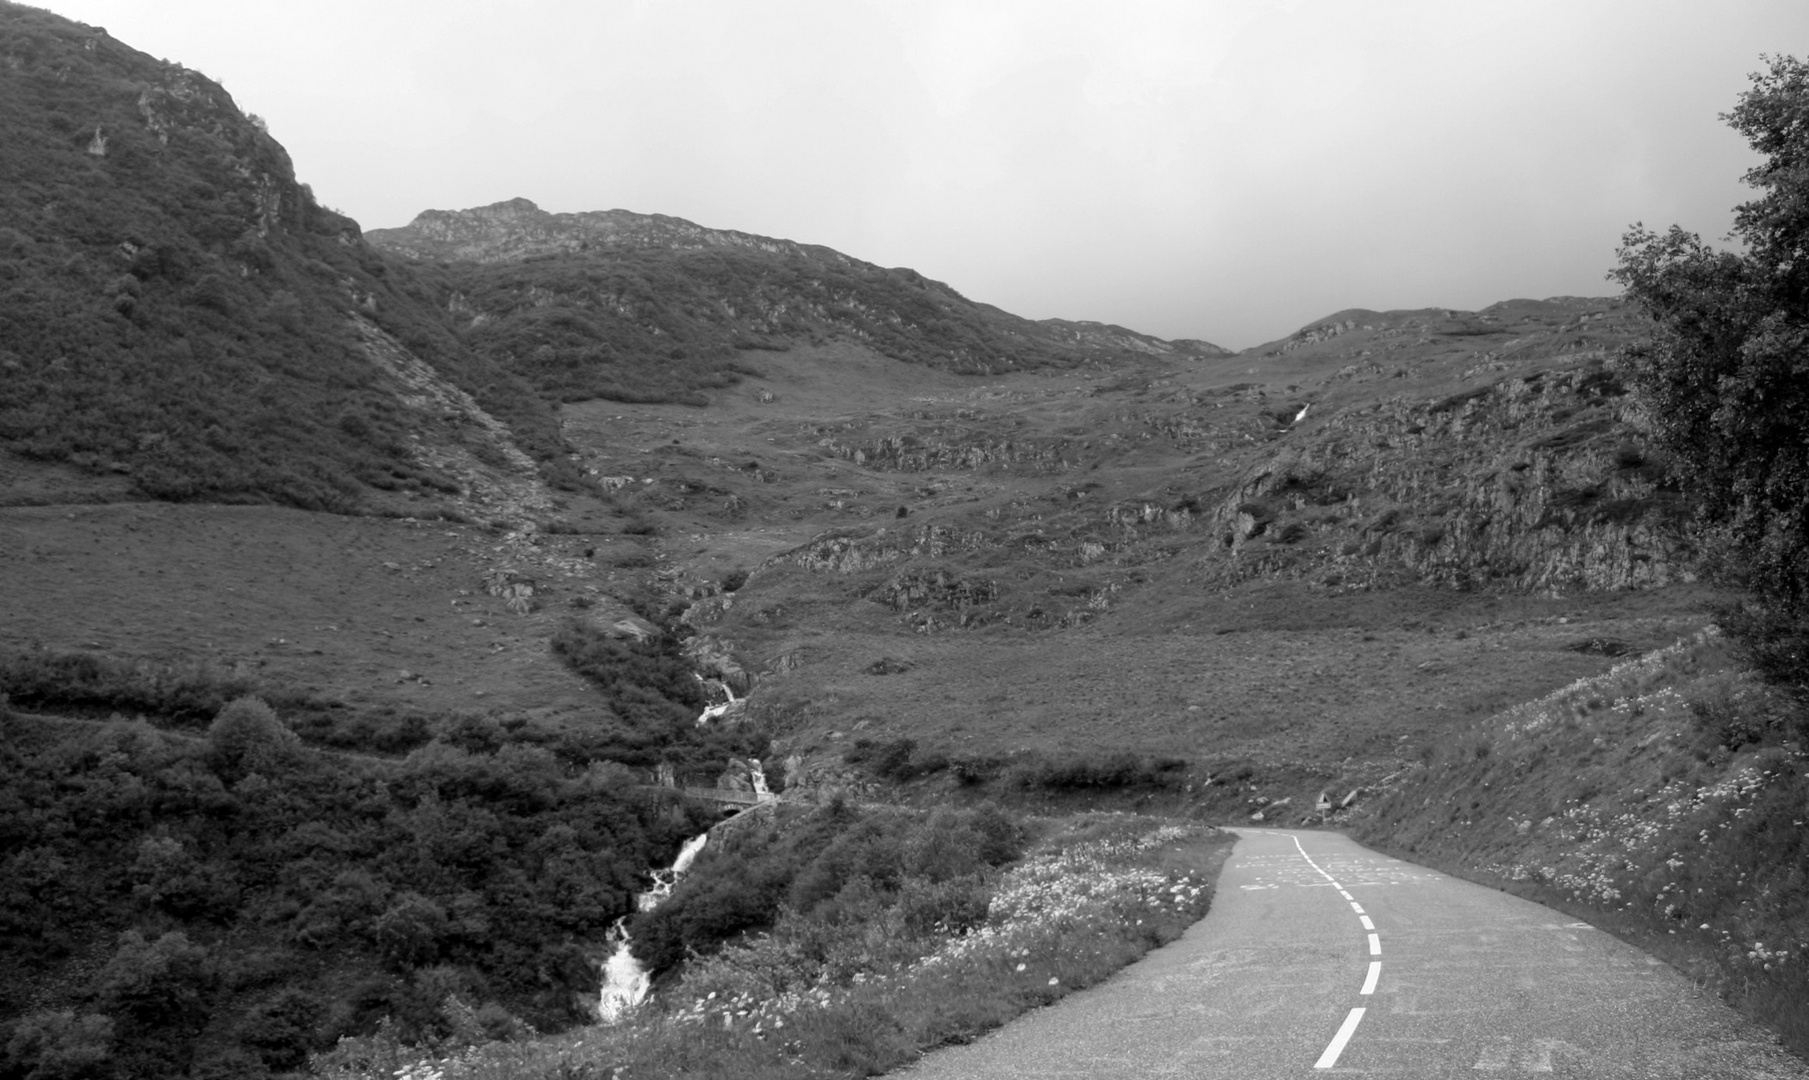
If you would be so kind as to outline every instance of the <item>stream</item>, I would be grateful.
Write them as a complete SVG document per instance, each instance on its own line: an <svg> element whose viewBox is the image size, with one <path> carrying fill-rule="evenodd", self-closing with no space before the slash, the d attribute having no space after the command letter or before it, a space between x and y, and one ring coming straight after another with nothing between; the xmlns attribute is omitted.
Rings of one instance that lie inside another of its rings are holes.
<svg viewBox="0 0 1809 1080"><path fill-rule="evenodd" d="M605 1024L613 1024L646 999L651 990L651 975L632 953L632 943L627 926L630 916L622 916L604 939L613 949L603 965L603 981L597 1004L598 1019ZM667 898L707 843L710 834L708 829L684 842L670 867L652 870L652 885L636 897L636 912L650 912ZM763 801L775 798L767 786L761 761L750 757L747 762L753 792Z"/></svg>

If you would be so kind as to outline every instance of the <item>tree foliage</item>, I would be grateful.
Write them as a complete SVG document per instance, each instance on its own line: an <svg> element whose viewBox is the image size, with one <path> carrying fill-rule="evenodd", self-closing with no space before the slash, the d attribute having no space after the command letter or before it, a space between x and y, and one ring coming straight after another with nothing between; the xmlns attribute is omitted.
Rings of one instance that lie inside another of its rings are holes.
<svg viewBox="0 0 1809 1080"><path fill-rule="evenodd" d="M236 684L202 737L168 735L139 720L94 727L0 713L0 964L0 1077L253 1076L294 1067L341 1035L371 1031L385 1016L410 1041L445 1040L466 1012L486 1031L544 1030L583 1021L599 980L594 953L614 920L630 913L649 867L667 864L680 843L710 823L710 810L639 791L644 778L609 756L647 757L641 741L507 718L435 719L436 734L401 761L315 753L300 743L284 716ZM682 773L690 757L711 766L749 752L752 736L702 731L690 719L695 709L660 696L696 689L672 675L666 655L646 649L619 656L591 655L589 665L648 715L620 723L667 739ZM103 697L137 687L156 673L102 665L91 688ZM182 699L218 698L221 687L196 678ZM198 726L180 710L157 718L193 733Z"/></svg>
<svg viewBox="0 0 1809 1080"><path fill-rule="evenodd" d="M1738 207L1733 234L1743 250L1716 250L1677 225L1662 234L1637 226L1624 237L1617 268L1609 274L1656 323L1651 339L1624 351L1622 371L1645 403L1653 439L1670 454L1680 476L1702 497L1708 565L1730 582L1750 590L1752 601L1727 615L1728 628L1745 643L1761 672L1802 689L1809 650L1809 65L1793 57L1774 57L1724 118L1764 157L1744 178L1760 195Z"/></svg>

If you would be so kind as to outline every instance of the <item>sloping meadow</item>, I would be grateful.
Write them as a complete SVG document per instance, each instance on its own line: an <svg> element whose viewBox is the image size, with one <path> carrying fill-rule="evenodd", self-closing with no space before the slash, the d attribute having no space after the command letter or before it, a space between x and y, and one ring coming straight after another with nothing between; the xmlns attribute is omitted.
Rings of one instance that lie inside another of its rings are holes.
<svg viewBox="0 0 1809 1080"><path fill-rule="evenodd" d="M1809 1045L1809 761L1803 742L1808 725L1801 705L1768 688L1741 666L1732 646L1713 628L1491 718L1450 739L1352 824L1358 839L1569 911L1652 952L1775 1029L1800 1052Z"/></svg>

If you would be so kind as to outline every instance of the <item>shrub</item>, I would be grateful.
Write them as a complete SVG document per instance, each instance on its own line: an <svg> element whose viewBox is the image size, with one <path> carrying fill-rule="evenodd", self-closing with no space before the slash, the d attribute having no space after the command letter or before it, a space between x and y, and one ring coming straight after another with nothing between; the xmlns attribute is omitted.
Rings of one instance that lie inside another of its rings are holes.
<svg viewBox="0 0 1809 1080"><path fill-rule="evenodd" d="M54 1010L28 1015L15 1023L0 1055L5 1075L53 1080L96 1080L113 1075L111 1062L114 1024L108 1016L91 1014L78 1015L72 1010Z"/></svg>
<svg viewBox="0 0 1809 1080"><path fill-rule="evenodd" d="M223 781L232 783L251 773L275 775L290 761L299 747L299 738L284 725L266 703L255 697L246 696L234 700L221 709L208 730L208 764Z"/></svg>

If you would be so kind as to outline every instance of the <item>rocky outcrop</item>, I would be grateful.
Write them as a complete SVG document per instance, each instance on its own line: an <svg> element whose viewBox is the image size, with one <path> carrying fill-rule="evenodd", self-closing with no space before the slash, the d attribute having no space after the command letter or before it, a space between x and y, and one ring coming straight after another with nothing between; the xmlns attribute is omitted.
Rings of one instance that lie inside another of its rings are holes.
<svg viewBox="0 0 1809 1080"><path fill-rule="evenodd" d="M737 696L745 696L752 687L752 677L733 656L733 643L709 635L699 635L689 639L682 648L694 671L719 681Z"/></svg>
<svg viewBox="0 0 1809 1080"><path fill-rule="evenodd" d="M1459 588L1490 584L1526 589L1623 589L1662 585L1691 577L1685 566L1688 501L1659 482L1663 471L1646 457L1623 421L1623 390L1613 375L1588 359L1575 366L1487 383L1433 402L1395 399L1367 409L1321 419L1314 439L1290 446L1252 469L1218 502L1209 519L1220 534L1234 576L1294 575L1347 584L1373 584L1406 578Z"/></svg>
<svg viewBox="0 0 1809 1080"><path fill-rule="evenodd" d="M916 472L1000 468L1028 474L1055 474L1080 465L1078 446L1067 439L1008 438L982 432L951 435L934 432L922 434L897 434L863 442L848 442L828 436L819 440L817 445L841 458L867 468L904 472Z"/></svg>
<svg viewBox="0 0 1809 1080"><path fill-rule="evenodd" d="M780 255L828 257L850 264L855 261L831 249L735 231L709 228L669 215L637 213L620 209L574 213L548 213L526 198L517 198L485 206L456 211L425 210L406 227L369 231L370 242L412 257L440 260L515 261L546 254L587 251L601 247L701 250L713 248L739 248Z"/></svg>

